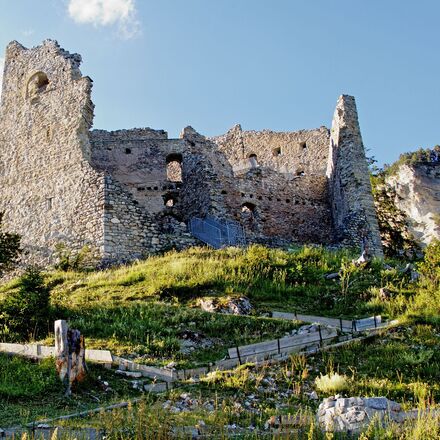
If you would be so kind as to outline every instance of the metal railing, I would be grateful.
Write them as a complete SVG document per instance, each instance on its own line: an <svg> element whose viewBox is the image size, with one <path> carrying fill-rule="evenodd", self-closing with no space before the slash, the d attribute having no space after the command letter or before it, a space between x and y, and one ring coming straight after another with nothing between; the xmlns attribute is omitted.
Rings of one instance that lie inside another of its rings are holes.
<svg viewBox="0 0 440 440"><path fill-rule="evenodd" d="M189 227L191 234L205 243L217 249L227 246L244 246L246 243L245 233L241 224L237 222L228 220L223 221L207 216L209 217L201 218L195 217L190 220Z"/></svg>

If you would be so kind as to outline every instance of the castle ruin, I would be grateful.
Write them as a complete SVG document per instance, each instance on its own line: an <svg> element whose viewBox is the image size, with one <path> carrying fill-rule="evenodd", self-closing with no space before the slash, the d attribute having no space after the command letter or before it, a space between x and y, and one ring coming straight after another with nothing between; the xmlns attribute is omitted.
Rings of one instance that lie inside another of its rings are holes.
<svg viewBox="0 0 440 440"><path fill-rule="evenodd" d="M382 250L354 97L343 95L338 100L331 129L324 127L293 132L243 131L238 124L222 136L207 139L190 127L185 128L178 139L169 139L165 131L146 128L112 131L92 130L94 106L91 100L92 80L80 72L81 55L68 53L54 41L47 40L40 46L28 50L15 41L7 45L0 112L0 211L4 211L6 228L22 235L22 241L34 261L50 263L56 243L63 243L75 251L88 244L101 264L112 264L131 260L172 248L182 248L220 238L219 245L242 242L275 245L311 243L354 246L367 245L371 253L382 257Z"/></svg>

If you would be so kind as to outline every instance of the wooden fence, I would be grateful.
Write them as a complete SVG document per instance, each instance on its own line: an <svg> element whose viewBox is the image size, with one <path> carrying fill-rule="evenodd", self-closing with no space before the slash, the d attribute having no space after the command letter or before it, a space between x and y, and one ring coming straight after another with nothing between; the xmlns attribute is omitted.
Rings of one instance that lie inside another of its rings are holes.
<svg viewBox="0 0 440 440"><path fill-rule="evenodd" d="M275 318L290 320L294 320L313 323L316 322L320 324L339 329L343 332L356 332L379 327L382 323L382 319L380 315L356 320L348 320L340 318L333 318L323 317L293 313L272 311L272 317Z"/></svg>
<svg viewBox="0 0 440 440"><path fill-rule="evenodd" d="M338 337L338 329L352 333L367 330L383 328L387 325L381 322L381 316L352 321L293 314L278 312L273 312L273 317L284 319L296 319L307 322L316 322L318 317L320 323L330 327L322 327L318 325L317 330L311 333L299 334L264 342L229 348L228 353L229 358L218 361L207 367L179 370L149 366L137 363L111 354L110 350L86 350L86 359L93 362L102 363L108 366L117 365L119 369L139 372L145 377L163 381L169 384L177 380L183 380L191 378L196 379L216 370L228 370L246 362L259 363L270 360L284 359L291 353L314 348L317 349L329 344ZM0 343L0 351L34 358L42 358L54 356L55 348L38 344L18 344Z"/></svg>

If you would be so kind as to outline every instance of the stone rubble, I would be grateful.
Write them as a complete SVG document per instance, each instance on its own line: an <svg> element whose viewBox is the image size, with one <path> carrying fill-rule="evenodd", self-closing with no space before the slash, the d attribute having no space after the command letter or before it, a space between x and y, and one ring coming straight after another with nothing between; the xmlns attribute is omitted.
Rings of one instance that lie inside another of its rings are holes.
<svg viewBox="0 0 440 440"><path fill-rule="evenodd" d="M247 315L251 314L254 309L249 299L244 296L234 297L226 296L228 297L216 298L201 298L199 301L199 305L201 309L207 312L216 313L220 313L238 315Z"/></svg>
<svg viewBox="0 0 440 440"><path fill-rule="evenodd" d="M317 416L320 426L327 431L357 433L368 426L373 419L377 419L382 422L400 422L404 420L405 414L402 410L399 404L384 397L373 397L367 398L357 397L343 398L337 395L323 400L318 409Z"/></svg>

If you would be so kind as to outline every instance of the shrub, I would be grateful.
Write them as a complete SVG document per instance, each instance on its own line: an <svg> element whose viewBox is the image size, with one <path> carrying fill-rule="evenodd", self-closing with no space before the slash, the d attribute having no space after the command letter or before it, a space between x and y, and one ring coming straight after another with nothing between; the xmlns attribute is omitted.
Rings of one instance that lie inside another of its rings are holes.
<svg viewBox="0 0 440 440"><path fill-rule="evenodd" d="M432 287L438 287L440 284L440 240L433 240L426 248L423 262L419 263L418 267L421 274L425 282L432 285Z"/></svg>
<svg viewBox="0 0 440 440"><path fill-rule="evenodd" d="M58 262L55 264L55 268L62 271L71 271L69 270L80 271L85 270L89 267L93 265L92 260L92 254L90 246L83 246L77 253L68 248L66 244L62 243L58 243L55 247L55 256Z"/></svg>
<svg viewBox="0 0 440 440"><path fill-rule="evenodd" d="M315 384L317 389L322 392L327 393L336 393L341 392L348 389L348 378L344 375L340 375L334 372L325 375L321 375L315 379Z"/></svg>
<svg viewBox="0 0 440 440"><path fill-rule="evenodd" d="M1 307L0 322L0 337L11 339L26 340L46 335L51 315L50 308L50 292L44 283L40 270L34 267L29 267L20 278L16 289L10 292L5 298Z"/></svg>
<svg viewBox="0 0 440 440"><path fill-rule="evenodd" d="M13 268L17 261L19 257L21 251L20 246L20 235L1 231L4 213L0 213L0 277L2 277L5 272Z"/></svg>

